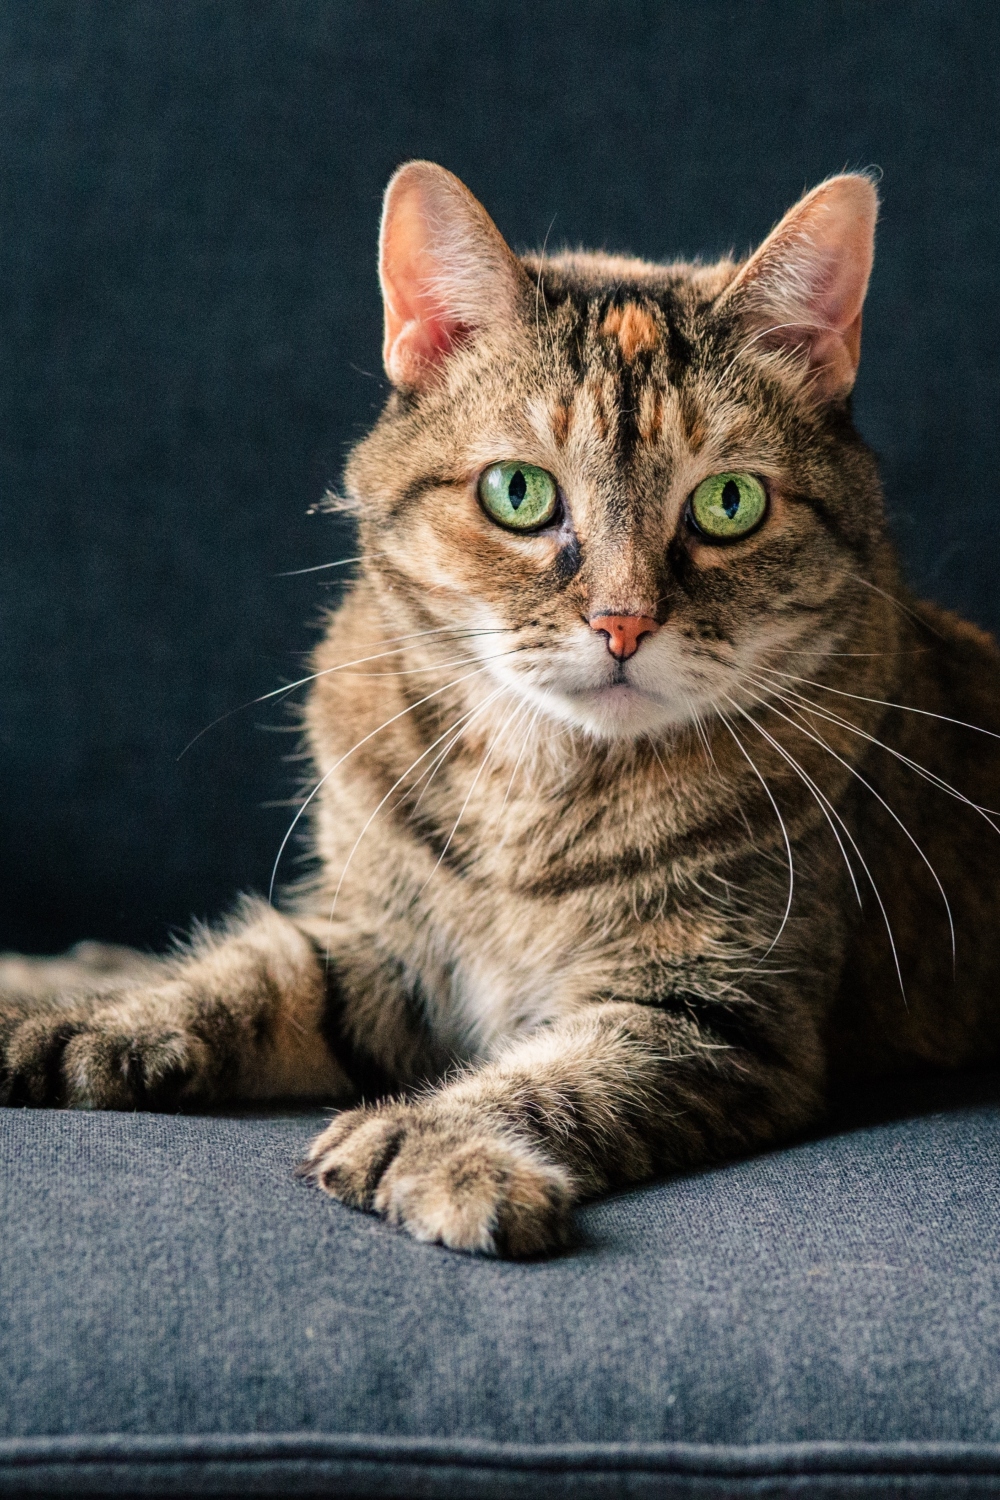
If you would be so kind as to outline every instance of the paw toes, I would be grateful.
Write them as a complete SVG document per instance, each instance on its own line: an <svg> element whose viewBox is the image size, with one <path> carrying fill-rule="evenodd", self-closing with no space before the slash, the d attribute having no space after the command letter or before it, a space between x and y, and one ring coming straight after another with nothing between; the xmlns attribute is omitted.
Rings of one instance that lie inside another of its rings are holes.
<svg viewBox="0 0 1000 1500"><path fill-rule="evenodd" d="M200 1057L198 1040L179 1030L129 1026L113 1015L82 1014L53 1006L25 1017L8 1017L0 1041L0 1104L111 1109L156 1108L175 1103L205 1060Z"/></svg>
<svg viewBox="0 0 1000 1500"><path fill-rule="evenodd" d="M333 1196L353 1207L372 1210L420 1241L439 1243L456 1250L513 1257L538 1255L569 1243L573 1192L570 1176L526 1142L475 1121L418 1106L392 1105L352 1110L339 1115L312 1144L300 1171Z"/></svg>
<svg viewBox="0 0 1000 1500"><path fill-rule="evenodd" d="M440 1154L423 1150L401 1154L380 1185L372 1206L418 1239L440 1243L457 1250L516 1257L543 1253L568 1242L572 1190L567 1175L525 1146L499 1138L467 1141Z"/></svg>
<svg viewBox="0 0 1000 1500"><path fill-rule="evenodd" d="M508 1178L497 1216L496 1242L499 1253L514 1258L536 1255L569 1245L571 1235L572 1192L568 1177L556 1167L541 1165L526 1171L516 1171Z"/></svg>
<svg viewBox="0 0 1000 1500"><path fill-rule="evenodd" d="M55 1017L49 1012L22 1021L13 1031L4 1049L3 1067L0 1071L0 1102L8 1105L37 1107L58 1105L65 1102L66 1092L62 1066L65 1049L78 1030L81 1022L66 1016Z"/></svg>
<svg viewBox="0 0 1000 1500"><path fill-rule="evenodd" d="M194 1071L189 1041L183 1032L123 1032L96 1029L78 1032L66 1047L62 1065L68 1099L74 1106L108 1109L163 1107L176 1103Z"/></svg>
<svg viewBox="0 0 1000 1500"><path fill-rule="evenodd" d="M322 1189L352 1207L371 1209L379 1182L401 1147L405 1134L405 1124L389 1111L352 1110L340 1115L312 1145L302 1169L304 1174L313 1178Z"/></svg>
<svg viewBox="0 0 1000 1500"><path fill-rule="evenodd" d="M442 1243L449 1248L491 1254L496 1253L495 1233L497 1184L488 1170L484 1170L475 1146L469 1146L437 1162L419 1159L424 1153L410 1152L380 1184L372 1206L393 1224L406 1229L418 1241Z"/></svg>

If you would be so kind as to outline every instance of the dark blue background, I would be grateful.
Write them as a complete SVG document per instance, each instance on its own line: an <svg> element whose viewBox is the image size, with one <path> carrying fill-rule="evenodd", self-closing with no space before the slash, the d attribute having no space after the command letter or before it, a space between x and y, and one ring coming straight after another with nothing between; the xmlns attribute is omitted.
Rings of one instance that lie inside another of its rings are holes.
<svg viewBox="0 0 1000 1500"><path fill-rule="evenodd" d="M914 585L990 626L1000 625L995 577L1000 558L997 122L1000 7L982 0L864 0L551 4L513 0L357 3L32 2L0 6L0 944L52 949L84 934L158 943L171 925L219 910L240 886L264 886L287 819L297 771L278 707L250 709L219 724L178 761L183 745L217 716L299 674L321 607L336 598L322 575L276 576L351 553L350 534L307 510L338 477L344 452L373 418L382 397L374 252L381 188L401 159L429 155L463 176L516 246L583 242L653 256L749 248L806 186L846 166L881 168L885 203L856 400L857 424L881 454L894 527Z"/></svg>

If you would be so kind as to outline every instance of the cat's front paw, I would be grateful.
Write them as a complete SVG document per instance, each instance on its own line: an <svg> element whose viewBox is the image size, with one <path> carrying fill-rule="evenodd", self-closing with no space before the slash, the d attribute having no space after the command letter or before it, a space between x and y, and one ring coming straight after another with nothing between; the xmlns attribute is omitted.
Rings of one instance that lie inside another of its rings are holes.
<svg viewBox="0 0 1000 1500"><path fill-rule="evenodd" d="M205 1070L206 1048L200 1038L183 1025L155 1017L155 994L138 998L118 997L112 1002L61 1006L51 1005L0 1018L0 1104L121 1110L169 1108L194 1091Z"/></svg>
<svg viewBox="0 0 1000 1500"><path fill-rule="evenodd" d="M529 1143L495 1123L428 1103L384 1105L355 1109L339 1115L312 1144L301 1169L331 1195L351 1206L379 1213L417 1238L463 1251L517 1257L539 1254L565 1245L569 1239L572 1186L568 1174Z"/></svg>

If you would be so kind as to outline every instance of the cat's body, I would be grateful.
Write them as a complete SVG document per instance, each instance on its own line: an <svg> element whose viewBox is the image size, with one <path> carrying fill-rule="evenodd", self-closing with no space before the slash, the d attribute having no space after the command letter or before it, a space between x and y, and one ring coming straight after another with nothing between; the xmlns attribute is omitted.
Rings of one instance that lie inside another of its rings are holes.
<svg viewBox="0 0 1000 1500"><path fill-rule="evenodd" d="M516 261L476 202L442 169L412 163L390 186L382 244L387 369L398 390L346 473L365 561L317 653L306 724L317 775L308 799L317 861L283 916L258 903L157 970L67 980L13 960L2 966L4 1086L9 1101L122 1108L286 1096L397 1097L338 1115L310 1152L309 1171L334 1195L457 1248L529 1253L561 1242L572 1201L612 1186L772 1144L818 1121L837 1081L981 1062L1000 1051L1000 935L993 917L1000 834L1000 652L982 632L906 597L886 535L875 464L848 419L874 219L874 193L864 178L837 178L802 201L748 263L662 267L592 255ZM540 520L525 526L517 508L538 503ZM739 506L758 505L742 531Z"/></svg>

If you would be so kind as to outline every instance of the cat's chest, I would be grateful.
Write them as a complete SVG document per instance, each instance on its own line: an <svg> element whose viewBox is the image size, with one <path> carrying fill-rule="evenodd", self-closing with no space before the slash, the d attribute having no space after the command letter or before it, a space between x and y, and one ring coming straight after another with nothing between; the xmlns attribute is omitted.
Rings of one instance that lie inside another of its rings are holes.
<svg viewBox="0 0 1000 1500"><path fill-rule="evenodd" d="M725 919L679 900L669 878L661 871L658 879L624 877L542 895L514 884L494 885L453 876L443 879L413 927L409 952L421 965L421 988L434 1031L460 1055L485 1056L505 1040L564 1017L597 998L644 1001L664 987L663 975L696 965L725 942Z"/></svg>
<svg viewBox="0 0 1000 1500"><path fill-rule="evenodd" d="M458 756L401 798L393 793L407 762L387 767L382 777L337 775L324 785L317 832L328 886L327 905L345 925L376 944L407 978L437 1036L457 1054L482 1055L503 1039L566 1014L595 997L639 998L647 989L651 963L683 961L705 950L704 924L692 916L691 879L717 856L702 841L706 813L686 786L671 786L662 765L655 762L646 774L627 766L617 778L549 773L541 757L530 765L496 765L470 754L467 763Z"/></svg>
<svg viewBox="0 0 1000 1500"><path fill-rule="evenodd" d="M399 910L411 962L419 954L421 987L436 1031L461 1053L485 1054L500 1040L565 1015L597 995L638 998L648 989L650 969L660 962L682 962L705 950L706 926L680 898L681 883L668 852L651 852L645 837L630 837L626 827L596 819L569 838L557 828L509 829L492 843L476 842L473 830L454 842L419 892L401 893Z"/></svg>

